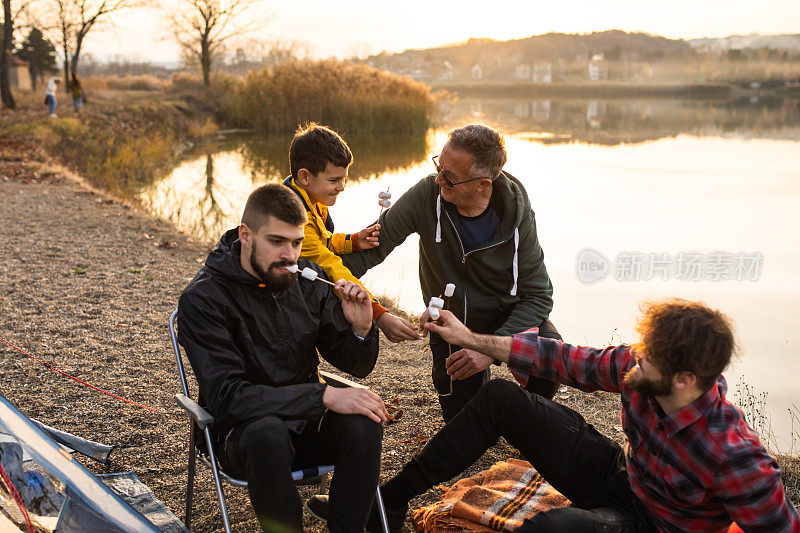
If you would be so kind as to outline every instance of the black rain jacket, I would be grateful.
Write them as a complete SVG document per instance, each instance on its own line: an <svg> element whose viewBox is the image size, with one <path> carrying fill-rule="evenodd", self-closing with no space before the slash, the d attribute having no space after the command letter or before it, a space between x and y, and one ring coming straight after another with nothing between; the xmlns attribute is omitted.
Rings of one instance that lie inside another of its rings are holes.
<svg viewBox="0 0 800 533"><path fill-rule="evenodd" d="M336 368L362 378L372 372L378 356L378 335L375 323L363 342L356 336L343 314L340 302L328 284L299 278L287 291L273 293L259 280L243 269L239 259L241 247L236 228L226 232L207 258L206 263L183 292L179 300L178 337L186 352L199 385L199 401L214 417L214 430L220 438L235 426L269 416L282 418L296 431L301 430L307 420L321 416L325 410L322 399L326 385L320 382L317 370L319 362L318 352ZM312 267L325 279L324 271L313 263L300 258L298 268Z"/></svg>

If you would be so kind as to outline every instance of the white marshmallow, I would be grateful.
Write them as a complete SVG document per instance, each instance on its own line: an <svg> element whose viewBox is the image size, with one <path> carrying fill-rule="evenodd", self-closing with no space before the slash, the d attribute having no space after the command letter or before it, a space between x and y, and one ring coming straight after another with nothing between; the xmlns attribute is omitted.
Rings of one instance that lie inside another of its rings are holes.
<svg viewBox="0 0 800 533"><path fill-rule="evenodd" d="M318 275L318 272L313 269L309 267L305 267L302 271L301 274L303 278L313 281L317 279Z"/></svg>
<svg viewBox="0 0 800 533"><path fill-rule="evenodd" d="M298 265L294 264L295 265L290 265L284 268L287 268L285 269L292 273L297 273L299 269Z"/></svg>
<svg viewBox="0 0 800 533"><path fill-rule="evenodd" d="M391 193L387 191L383 191L378 194L379 199L385 199L387 200L391 198Z"/></svg>
<svg viewBox="0 0 800 533"><path fill-rule="evenodd" d="M378 202L379 205L385 208L387 208L391 207L391 201L387 199L380 199Z"/></svg>
<svg viewBox="0 0 800 533"><path fill-rule="evenodd" d="M441 298L436 297L432 297L429 303L429 308L435 308L442 309L444 305L444 300Z"/></svg>
<svg viewBox="0 0 800 533"><path fill-rule="evenodd" d="M452 297L456 288L455 284L449 283L448 283L445 288L444 293L443 293L445 297Z"/></svg>
<svg viewBox="0 0 800 533"><path fill-rule="evenodd" d="M438 320L440 316L439 309L435 307L429 307L428 309L429 315L432 321L434 321Z"/></svg>

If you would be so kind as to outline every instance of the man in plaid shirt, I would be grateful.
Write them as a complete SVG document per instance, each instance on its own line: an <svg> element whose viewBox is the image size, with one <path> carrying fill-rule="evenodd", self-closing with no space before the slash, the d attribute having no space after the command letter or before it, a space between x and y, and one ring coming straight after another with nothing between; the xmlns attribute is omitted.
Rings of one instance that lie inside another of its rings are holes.
<svg viewBox="0 0 800 533"><path fill-rule="evenodd" d="M734 521L745 531L774 532L800 531L799 515L785 495L776 461L763 449L756 434L747 426L742 413L725 398L727 386L722 374L736 346L729 320L724 315L699 303L673 300L648 305L637 327L642 340L634 346L624 345L600 349L572 346L556 340L539 337L536 328L507 338L474 334L445 310L438 322L424 325L450 342L507 362L516 380L524 387L532 375L567 384L585 391L602 390L621 394L621 421L629 443L625 449L598 432L575 411L526 391L507 381L495 380L487 384L466 407L429 441L424 449L381 488L393 531L401 528L409 500L436 484L452 478L479 458L501 436L518 449L543 477L572 501L574 506L537 515L516 531L613 531L726 532ZM462 363L455 355L448 362L448 373L456 374Z"/></svg>

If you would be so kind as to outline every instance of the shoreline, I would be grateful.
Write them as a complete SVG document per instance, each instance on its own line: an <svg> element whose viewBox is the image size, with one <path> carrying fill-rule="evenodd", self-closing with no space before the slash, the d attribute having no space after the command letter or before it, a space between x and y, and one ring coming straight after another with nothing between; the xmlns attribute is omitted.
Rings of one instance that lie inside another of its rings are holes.
<svg viewBox="0 0 800 533"><path fill-rule="evenodd" d="M490 96L499 97L521 97L567 99L679 99L704 100L723 100L750 95L793 97L798 95L797 87L790 86L771 88L744 88L731 83L693 83L687 82L665 83L635 83L610 81L538 83L524 80L512 81L476 81L444 82L440 81L428 83L432 91L444 91L456 94L460 97Z"/></svg>

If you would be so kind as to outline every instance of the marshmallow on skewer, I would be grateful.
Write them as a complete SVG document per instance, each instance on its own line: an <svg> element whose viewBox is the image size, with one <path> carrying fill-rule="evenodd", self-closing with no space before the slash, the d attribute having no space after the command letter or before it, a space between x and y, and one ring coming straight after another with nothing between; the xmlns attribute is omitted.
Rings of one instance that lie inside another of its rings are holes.
<svg viewBox="0 0 800 533"><path fill-rule="evenodd" d="M391 193L387 191L380 191L378 195L379 199L382 199L387 200L391 199Z"/></svg>
<svg viewBox="0 0 800 533"><path fill-rule="evenodd" d="M391 207L392 203L389 199L380 199L378 202L379 205L383 208L387 208Z"/></svg>
<svg viewBox="0 0 800 533"><path fill-rule="evenodd" d="M444 305L444 300L441 298L436 297L432 297L429 303L429 308L435 308L442 309Z"/></svg>
<svg viewBox="0 0 800 533"><path fill-rule="evenodd" d="M440 318L439 308L430 306L428 309L429 316L432 321L436 321Z"/></svg>
<svg viewBox="0 0 800 533"><path fill-rule="evenodd" d="M302 277L311 281L317 280L328 284L335 287L335 284L325 279L318 277L318 272L310 267L305 267L301 272Z"/></svg>
<svg viewBox="0 0 800 533"><path fill-rule="evenodd" d="M292 273L297 273L299 269L298 265L296 264L292 265L290 265L285 267L285 269Z"/></svg>
<svg viewBox="0 0 800 533"><path fill-rule="evenodd" d="M455 284L449 283L448 283L444 291L444 296L449 298L453 296L456 288Z"/></svg>

